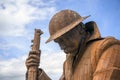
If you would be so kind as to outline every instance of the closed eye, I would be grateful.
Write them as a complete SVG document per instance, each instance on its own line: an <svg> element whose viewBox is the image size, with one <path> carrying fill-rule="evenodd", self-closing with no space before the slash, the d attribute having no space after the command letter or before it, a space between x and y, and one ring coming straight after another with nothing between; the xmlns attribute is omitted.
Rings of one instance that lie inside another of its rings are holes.
<svg viewBox="0 0 120 80"><path fill-rule="evenodd" d="M56 39L53 41L57 43L59 41Z"/></svg>
<svg viewBox="0 0 120 80"><path fill-rule="evenodd" d="M54 42L59 43L63 43L63 39L59 38L58 38L54 40Z"/></svg>

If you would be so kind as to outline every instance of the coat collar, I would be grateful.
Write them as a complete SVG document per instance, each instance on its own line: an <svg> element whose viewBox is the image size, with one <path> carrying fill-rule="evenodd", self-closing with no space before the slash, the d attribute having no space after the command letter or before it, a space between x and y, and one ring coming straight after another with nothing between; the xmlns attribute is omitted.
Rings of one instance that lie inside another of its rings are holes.
<svg viewBox="0 0 120 80"><path fill-rule="evenodd" d="M86 22L85 26L87 30L91 35L89 39L88 38L87 42L97 39L100 39L101 37L100 33L97 26L96 22L92 21L91 21L87 23Z"/></svg>

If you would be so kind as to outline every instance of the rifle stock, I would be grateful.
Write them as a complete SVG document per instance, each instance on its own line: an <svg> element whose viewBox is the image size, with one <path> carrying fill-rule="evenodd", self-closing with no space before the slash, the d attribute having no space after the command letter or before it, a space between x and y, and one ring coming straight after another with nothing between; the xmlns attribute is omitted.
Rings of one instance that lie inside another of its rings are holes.
<svg viewBox="0 0 120 80"><path fill-rule="evenodd" d="M40 52L39 48L40 46L40 36L43 32L39 29L35 29L34 38L34 40L32 40L33 44L32 46L31 46L33 51L37 51ZM37 76L38 66L30 66L28 70L28 76L27 80L37 80ZM40 58L40 55L39 56Z"/></svg>

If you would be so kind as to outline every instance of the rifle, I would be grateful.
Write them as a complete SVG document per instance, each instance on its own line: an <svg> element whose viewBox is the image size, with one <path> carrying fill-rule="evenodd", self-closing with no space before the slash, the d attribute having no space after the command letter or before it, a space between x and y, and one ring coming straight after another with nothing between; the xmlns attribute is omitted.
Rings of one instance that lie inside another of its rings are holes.
<svg viewBox="0 0 120 80"><path fill-rule="evenodd" d="M33 45L31 46L33 51L39 51L40 52L39 48L40 46L40 37L41 39L40 35L44 33L39 29L35 29L34 38L34 40L32 40ZM28 70L28 76L27 80L37 80L37 77L38 73L37 75L38 70L38 66L30 66ZM40 55L39 56L40 58Z"/></svg>

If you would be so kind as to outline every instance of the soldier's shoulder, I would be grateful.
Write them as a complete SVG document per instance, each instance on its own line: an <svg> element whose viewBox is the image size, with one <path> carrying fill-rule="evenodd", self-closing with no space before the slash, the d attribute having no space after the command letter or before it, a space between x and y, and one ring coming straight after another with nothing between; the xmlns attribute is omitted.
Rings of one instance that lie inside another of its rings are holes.
<svg viewBox="0 0 120 80"><path fill-rule="evenodd" d="M99 47L102 47L103 48L111 46L116 44L120 45L120 40L119 40L114 37L108 36L110 37L106 37L101 40L100 43Z"/></svg>
<svg viewBox="0 0 120 80"><path fill-rule="evenodd" d="M97 47L96 52L97 54L101 54L110 47L114 45L119 45L120 47L120 40L119 40L114 37L113 37L109 36L111 37L106 37L99 41L99 45Z"/></svg>
<svg viewBox="0 0 120 80"><path fill-rule="evenodd" d="M92 52L91 56L92 55L91 57L95 60L92 61L96 61L96 64L102 55L103 54L105 54L103 53L111 47L114 47L114 45L119 45L120 47L120 40L117 39L113 37L104 37L106 38L102 38L98 40L94 41L92 45L93 45L91 52L92 50L91 54ZM118 48L117 49L118 51Z"/></svg>

